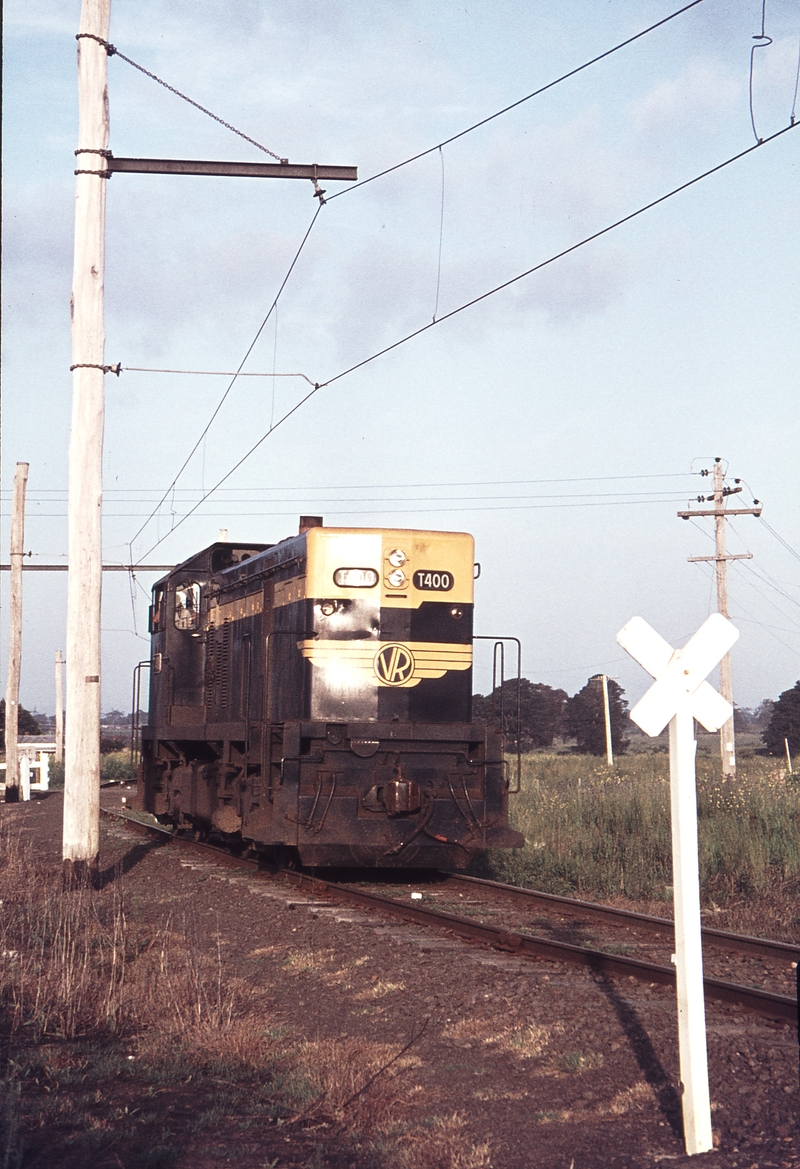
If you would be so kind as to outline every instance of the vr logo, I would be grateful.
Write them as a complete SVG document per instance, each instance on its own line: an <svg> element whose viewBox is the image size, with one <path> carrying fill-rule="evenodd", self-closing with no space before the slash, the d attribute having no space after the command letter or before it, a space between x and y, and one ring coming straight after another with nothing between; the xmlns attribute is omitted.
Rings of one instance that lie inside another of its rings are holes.
<svg viewBox="0 0 800 1169"><path fill-rule="evenodd" d="M385 684L392 686L402 685L410 680L413 674L415 664L413 655L407 647L397 643L388 643L381 648L374 660L374 670L379 680Z"/></svg>

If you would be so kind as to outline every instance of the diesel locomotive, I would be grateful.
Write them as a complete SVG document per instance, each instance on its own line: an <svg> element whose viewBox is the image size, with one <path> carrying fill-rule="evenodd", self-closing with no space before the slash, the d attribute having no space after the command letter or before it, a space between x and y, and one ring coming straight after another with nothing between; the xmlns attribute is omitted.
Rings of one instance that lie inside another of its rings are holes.
<svg viewBox="0 0 800 1169"><path fill-rule="evenodd" d="M468 533L324 527L319 517L302 517L299 534L274 545L218 542L180 564L154 586L150 618L151 643L149 721L142 729L138 806L175 827L203 834L214 831L227 839L309 865L464 869L483 849L521 847L524 838L508 826L508 776L502 726L482 726L471 721L474 547Z"/></svg>

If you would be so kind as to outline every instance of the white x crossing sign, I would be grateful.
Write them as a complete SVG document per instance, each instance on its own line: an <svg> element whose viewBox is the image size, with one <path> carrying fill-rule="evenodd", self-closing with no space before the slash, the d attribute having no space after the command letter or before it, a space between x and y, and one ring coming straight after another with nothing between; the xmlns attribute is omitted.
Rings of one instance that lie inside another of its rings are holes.
<svg viewBox="0 0 800 1169"><path fill-rule="evenodd" d="M682 649L675 650L640 617L633 617L617 635L617 642L657 680L630 712L631 719L649 736L658 736L680 707L688 702L690 713L709 731L716 731L731 717L732 707L705 679L740 635L729 620L719 614L712 614Z"/></svg>
<svg viewBox="0 0 800 1169"><path fill-rule="evenodd" d="M721 614L712 614L682 649L675 650L640 617L633 617L617 635L617 640L656 680L629 715L647 735L656 736L670 723L669 744L675 926L675 955L680 1065L685 1148L690 1155L706 1152L713 1148L706 1045L699 884L694 725L695 718L710 731L718 730L732 714L731 706L705 679L738 638L738 630Z"/></svg>

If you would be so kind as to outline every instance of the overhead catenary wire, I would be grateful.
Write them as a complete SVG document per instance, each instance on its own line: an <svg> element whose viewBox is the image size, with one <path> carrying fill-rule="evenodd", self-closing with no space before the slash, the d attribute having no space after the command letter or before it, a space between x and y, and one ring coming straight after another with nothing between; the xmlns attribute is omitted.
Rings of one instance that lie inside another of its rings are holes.
<svg viewBox="0 0 800 1169"><path fill-rule="evenodd" d="M761 48L765 48L772 44L772 39L765 32L766 10L766 0L762 0L761 23L761 32L753 37L754 41L761 42L751 46L749 78L749 105L751 124L757 144L761 141L756 128L753 88L754 76L754 59L756 51Z"/></svg>
<svg viewBox="0 0 800 1169"><path fill-rule="evenodd" d="M129 541L129 548L152 520L200 446L227 398L266 325L274 311L303 250L320 213L323 204L320 202L281 283L270 307L241 361L236 374L222 396L203 430L156 507Z"/></svg>
<svg viewBox="0 0 800 1169"><path fill-rule="evenodd" d="M441 166L441 196L440 207L437 273L435 303L432 320L436 322L439 304L441 279L443 235L445 200L445 171L444 154L440 146L439 150Z"/></svg>
<svg viewBox="0 0 800 1169"><path fill-rule="evenodd" d="M292 417L320 390L329 386L466 310L527 278L591 242L604 236L745 157L796 128L796 124L791 124L676 187L632 212L528 269L419 328L312 388L254 443L190 511L185 514L173 527L144 553L146 557L186 520L254 454L271 434Z"/></svg>
<svg viewBox="0 0 800 1169"><path fill-rule="evenodd" d="M692 0L688 4L579 66L531 93L454 135L443 142L373 176L356 185L361 186L402 167L438 149L440 153L443 146L464 136L561 83L645 36L703 2L703 0ZM120 52L115 46L103 42L109 54L115 54L141 72L191 104L234 133L276 158L279 157L257 142L165 82L160 78ZM441 274L441 255L444 203L444 161L442 156L442 203L440 219L439 262L438 268L436 306L432 323L436 323L436 314L438 310L439 290ZM205 429L176 476L176 482L201 444L227 396L231 387L226 392ZM300 248L304 246L323 204L337 198L335 193L326 200L320 198L319 206ZM132 538L130 544L140 535L152 517L151 515ZM268 313L253 343L257 340L270 315ZM296 256L283 283L285 284L297 259ZM273 425L273 418L271 414L270 431L284 419ZM276 307L277 299L271 310ZM245 359L252 349L252 344Z"/></svg>
<svg viewBox="0 0 800 1169"><path fill-rule="evenodd" d="M329 203L340 197L375 181L435 152L482 127L598 63L678 17L704 1L692 0L693 1L651 25L521 98L511 103L436 144L419 152L400 162L382 170L367 178L329 196Z"/></svg>

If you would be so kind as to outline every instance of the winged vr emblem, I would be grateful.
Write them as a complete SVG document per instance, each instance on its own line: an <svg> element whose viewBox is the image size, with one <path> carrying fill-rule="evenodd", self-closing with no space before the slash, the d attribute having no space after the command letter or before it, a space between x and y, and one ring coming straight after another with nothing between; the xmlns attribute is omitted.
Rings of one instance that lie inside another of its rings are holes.
<svg viewBox="0 0 800 1169"><path fill-rule="evenodd" d="M413 654L407 646L397 643L386 643L377 653L374 660L374 669L377 676L380 681L390 686L401 686L408 682L414 673L415 661Z"/></svg>
<svg viewBox="0 0 800 1169"><path fill-rule="evenodd" d="M440 678L452 670L460 671L470 669L472 662L472 644L425 642L413 642L409 643L385 642L376 643L370 639L349 641L334 639L298 641L298 648L313 665L342 680L347 676L377 679L378 685L409 688L417 686L423 679Z"/></svg>

